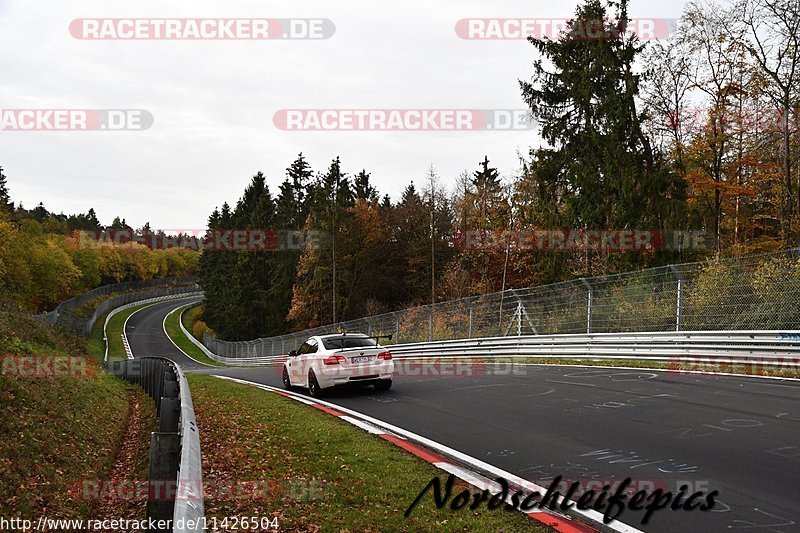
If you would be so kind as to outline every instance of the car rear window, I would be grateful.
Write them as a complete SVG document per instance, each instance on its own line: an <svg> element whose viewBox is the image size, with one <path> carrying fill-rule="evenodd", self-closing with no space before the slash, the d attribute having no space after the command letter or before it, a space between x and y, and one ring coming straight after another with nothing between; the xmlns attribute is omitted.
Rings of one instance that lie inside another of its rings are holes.
<svg viewBox="0 0 800 533"><path fill-rule="evenodd" d="M336 337L321 339L326 349L339 349L365 347L374 347L378 345L375 339L364 337L349 337L346 336L342 337Z"/></svg>

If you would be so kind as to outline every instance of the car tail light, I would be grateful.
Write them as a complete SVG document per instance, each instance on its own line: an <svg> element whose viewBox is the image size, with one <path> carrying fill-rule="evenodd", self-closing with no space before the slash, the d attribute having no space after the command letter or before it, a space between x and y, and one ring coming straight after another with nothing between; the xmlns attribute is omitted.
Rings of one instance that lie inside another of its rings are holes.
<svg viewBox="0 0 800 533"><path fill-rule="evenodd" d="M323 359L323 363L326 365L335 365L346 361L345 357L340 355L334 355Z"/></svg>
<svg viewBox="0 0 800 533"><path fill-rule="evenodd" d="M385 351L383 352L382 352L377 355L377 359L386 360L391 360L392 356L390 352L389 351Z"/></svg>

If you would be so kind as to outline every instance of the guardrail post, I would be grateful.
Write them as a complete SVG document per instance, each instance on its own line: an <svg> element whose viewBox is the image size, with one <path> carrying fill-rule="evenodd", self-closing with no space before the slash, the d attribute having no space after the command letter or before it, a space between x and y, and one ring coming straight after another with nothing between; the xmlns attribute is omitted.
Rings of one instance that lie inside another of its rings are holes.
<svg viewBox="0 0 800 533"><path fill-rule="evenodd" d="M161 407L161 412L159 418L159 432L164 433L177 433L179 429L180 409L180 400L177 398L171 398L163 397L160 399Z"/></svg>
<svg viewBox="0 0 800 533"><path fill-rule="evenodd" d="M177 480L176 474L179 464L180 436L176 433L161 433L153 432L151 436L149 488L147 506L147 517L156 522L162 521L166 524L171 523L173 518ZM172 531L171 527L163 528L149 528L150 532Z"/></svg>

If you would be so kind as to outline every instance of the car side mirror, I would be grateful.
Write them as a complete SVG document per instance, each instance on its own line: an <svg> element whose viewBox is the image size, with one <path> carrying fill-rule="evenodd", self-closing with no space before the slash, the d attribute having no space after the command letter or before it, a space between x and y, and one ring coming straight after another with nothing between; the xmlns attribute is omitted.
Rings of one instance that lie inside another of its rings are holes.
<svg viewBox="0 0 800 533"><path fill-rule="evenodd" d="M295 350L291 350L288 354L289 357L296 357L298 354L299 353Z"/></svg>

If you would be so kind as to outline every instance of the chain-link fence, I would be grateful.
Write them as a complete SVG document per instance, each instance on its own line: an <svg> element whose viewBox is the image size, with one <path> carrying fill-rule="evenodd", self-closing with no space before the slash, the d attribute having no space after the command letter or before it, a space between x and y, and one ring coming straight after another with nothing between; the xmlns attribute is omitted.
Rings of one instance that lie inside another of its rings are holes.
<svg viewBox="0 0 800 533"><path fill-rule="evenodd" d="M55 310L39 316L46 322L52 325L58 324L63 326L77 334L88 336L98 318L113 308L131 302L159 296L188 293L200 290L193 275L182 277L160 278L146 280L139 280L101 286L84 294L60 303Z"/></svg>
<svg viewBox="0 0 800 533"><path fill-rule="evenodd" d="M393 335L392 340L384 344L516 335L654 331L745 330L800 329L800 248L778 252L703 262L672 265L613 275L579 279L542 286L511 290L412 308L319 327L291 334L249 341L227 342L205 335L204 342L211 351L225 357L249 357L281 355L299 347L309 336L341 331L357 331L373 335Z"/></svg>

